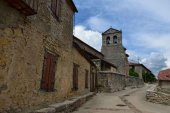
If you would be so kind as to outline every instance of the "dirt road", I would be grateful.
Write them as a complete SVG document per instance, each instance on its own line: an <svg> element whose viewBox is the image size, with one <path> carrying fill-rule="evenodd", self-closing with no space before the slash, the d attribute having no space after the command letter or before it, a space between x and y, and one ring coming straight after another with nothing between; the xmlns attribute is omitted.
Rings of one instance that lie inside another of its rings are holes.
<svg viewBox="0 0 170 113"><path fill-rule="evenodd" d="M128 89L119 92L113 93L99 93L95 96L89 101L76 111L72 113L170 113L170 106L168 106L157 104L150 103L145 101L145 96L146 90L149 86L147 84L146 86L142 88L136 89L126 88Z"/></svg>

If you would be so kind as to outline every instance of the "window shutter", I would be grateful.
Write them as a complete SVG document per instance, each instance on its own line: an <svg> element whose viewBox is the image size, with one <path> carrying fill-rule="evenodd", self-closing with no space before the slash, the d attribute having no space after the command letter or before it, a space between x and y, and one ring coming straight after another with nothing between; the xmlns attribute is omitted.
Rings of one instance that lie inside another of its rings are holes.
<svg viewBox="0 0 170 113"><path fill-rule="evenodd" d="M88 70L85 70L85 88L88 88Z"/></svg>
<svg viewBox="0 0 170 113"><path fill-rule="evenodd" d="M78 90L78 66L76 66L76 80L75 85L75 89Z"/></svg>
<svg viewBox="0 0 170 113"><path fill-rule="evenodd" d="M59 3L58 10L58 19L61 20L60 16L61 18L61 11L62 1L60 0L57 1L59 2L58 5Z"/></svg>
<svg viewBox="0 0 170 113"><path fill-rule="evenodd" d="M45 53L44 60L43 69L43 73L41 83L41 89L47 91L54 91L55 76L56 63L57 57L50 53L46 52Z"/></svg>
<svg viewBox="0 0 170 113"><path fill-rule="evenodd" d="M76 77L75 79L76 73L76 68L74 64L73 71L73 90L75 90L76 84L75 85Z"/></svg>
<svg viewBox="0 0 170 113"><path fill-rule="evenodd" d="M54 14L56 13L56 11L57 1L55 0L51 0L51 9Z"/></svg>
<svg viewBox="0 0 170 113"><path fill-rule="evenodd" d="M61 14L61 10L62 0L51 0L51 9L53 13L53 15L54 15L56 19L60 20Z"/></svg>
<svg viewBox="0 0 170 113"><path fill-rule="evenodd" d="M78 90L78 67L80 67L76 64L74 64L73 69L73 90Z"/></svg>
<svg viewBox="0 0 170 113"><path fill-rule="evenodd" d="M56 57L52 56L51 57L51 67L49 81L49 89L50 91L54 91L55 77L55 73L56 69L55 71L56 67Z"/></svg>
<svg viewBox="0 0 170 113"><path fill-rule="evenodd" d="M49 64L50 66L49 54L47 53L45 53L44 60L43 69L43 73L41 83L41 89L46 90L48 89L48 76L50 71Z"/></svg>

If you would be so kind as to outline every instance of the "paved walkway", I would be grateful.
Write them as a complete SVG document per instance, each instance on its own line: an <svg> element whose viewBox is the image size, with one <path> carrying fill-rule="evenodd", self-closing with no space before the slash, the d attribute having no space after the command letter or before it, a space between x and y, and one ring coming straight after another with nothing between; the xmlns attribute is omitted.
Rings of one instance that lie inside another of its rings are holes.
<svg viewBox="0 0 170 113"><path fill-rule="evenodd" d="M143 87L145 88L133 89L129 89L114 93L99 93L95 96L89 101L76 111L72 113L170 113L170 106L165 106L163 105L150 103L145 101L145 92L148 86Z"/></svg>
<svg viewBox="0 0 170 113"><path fill-rule="evenodd" d="M76 111L72 113L133 113L131 109L124 103L119 96L123 96L123 94L127 94L136 90L137 89L131 89L129 90L125 90L120 92L114 93L99 93L95 96L94 96L92 100L89 101Z"/></svg>

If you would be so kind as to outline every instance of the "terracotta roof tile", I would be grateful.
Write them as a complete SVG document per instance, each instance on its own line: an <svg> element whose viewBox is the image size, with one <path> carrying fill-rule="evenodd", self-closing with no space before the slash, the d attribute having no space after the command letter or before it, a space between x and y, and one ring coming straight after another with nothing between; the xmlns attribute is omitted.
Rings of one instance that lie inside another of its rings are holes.
<svg viewBox="0 0 170 113"><path fill-rule="evenodd" d="M158 76L158 80L166 80L170 81L170 69L165 69L167 70L163 70L159 72Z"/></svg>

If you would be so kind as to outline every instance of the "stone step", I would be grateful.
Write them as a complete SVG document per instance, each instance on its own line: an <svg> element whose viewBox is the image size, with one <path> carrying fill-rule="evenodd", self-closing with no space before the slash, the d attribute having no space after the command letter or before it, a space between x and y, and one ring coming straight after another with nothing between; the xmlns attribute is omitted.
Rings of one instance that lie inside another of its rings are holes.
<svg viewBox="0 0 170 113"><path fill-rule="evenodd" d="M65 113L73 111L78 108L92 97L96 94L94 92L90 92L92 93L89 93L85 95L73 98L69 100L67 100L61 103L57 103L52 105L50 105L46 108L40 109L41 110L37 110L35 111L30 113Z"/></svg>

